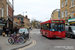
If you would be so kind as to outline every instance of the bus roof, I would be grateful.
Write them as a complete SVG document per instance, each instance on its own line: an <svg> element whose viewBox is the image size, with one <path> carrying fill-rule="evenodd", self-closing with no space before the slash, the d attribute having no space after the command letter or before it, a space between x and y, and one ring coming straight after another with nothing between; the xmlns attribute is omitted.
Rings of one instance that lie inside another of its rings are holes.
<svg viewBox="0 0 75 50"><path fill-rule="evenodd" d="M40 23L42 24L49 23L53 23L50 21L63 21L64 24L65 22L65 20L60 19L56 19L54 20L50 20Z"/></svg>

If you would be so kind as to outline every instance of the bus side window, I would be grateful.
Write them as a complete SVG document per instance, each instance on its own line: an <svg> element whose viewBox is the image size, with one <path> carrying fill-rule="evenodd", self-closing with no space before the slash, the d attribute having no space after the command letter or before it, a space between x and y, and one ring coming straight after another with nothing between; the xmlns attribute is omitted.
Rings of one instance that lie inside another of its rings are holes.
<svg viewBox="0 0 75 50"><path fill-rule="evenodd" d="M49 30L49 23L47 23L47 30Z"/></svg>
<svg viewBox="0 0 75 50"><path fill-rule="evenodd" d="M42 30L42 26L41 24L41 28Z"/></svg>
<svg viewBox="0 0 75 50"><path fill-rule="evenodd" d="M42 30L42 25L41 28Z"/></svg>

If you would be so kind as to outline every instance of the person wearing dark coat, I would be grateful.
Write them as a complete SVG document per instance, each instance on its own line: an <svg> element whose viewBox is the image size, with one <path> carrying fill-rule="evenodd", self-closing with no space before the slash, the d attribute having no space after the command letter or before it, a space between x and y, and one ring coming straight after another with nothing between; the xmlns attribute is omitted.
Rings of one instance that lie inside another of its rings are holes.
<svg viewBox="0 0 75 50"><path fill-rule="evenodd" d="M3 27L3 33L4 31L6 35L6 26Z"/></svg>
<svg viewBox="0 0 75 50"><path fill-rule="evenodd" d="M13 32L12 28L11 28L9 29L10 33L9 32L10 35L10 37Z"/></svg>
<svg viewBox="0 0 75 50"><path fill-rule="evenodd" d="M18 31L17 27L14 27L14 31L17 35L17 29Z"/></svg>
<svg viewBox="0 0 75 50"><path fill-rule="evenodd" d="M7 27L3 26L3 30L5 33L6 28Z"/></svg>
<svg viewBox="0 0 75 50"><path fill-rule="evenodd" d="M7 26L6 29L6 33L8 37L9 32L9 28Z"/></svg>
<svg viewBox="0 0 75 50"><path fill-rule="evenodd" d="M14 32L14 28L11 28L11 34L15 33Z"/></svg>

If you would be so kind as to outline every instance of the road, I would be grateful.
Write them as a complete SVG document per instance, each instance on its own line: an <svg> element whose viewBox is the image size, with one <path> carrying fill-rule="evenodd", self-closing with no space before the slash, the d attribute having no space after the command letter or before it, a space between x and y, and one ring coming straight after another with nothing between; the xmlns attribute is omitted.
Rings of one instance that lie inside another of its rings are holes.
<svg viewBox="0 0 75 50"><path fill-rule="evenodd" d="M30 36L31 34L32 39L36 41L36 44L33 46L26 48L22 48L25 50L75 50L75 39L68 38L56 39L50 39L45 37L40 34L40 29L34 29L32 30Z"/></svg>

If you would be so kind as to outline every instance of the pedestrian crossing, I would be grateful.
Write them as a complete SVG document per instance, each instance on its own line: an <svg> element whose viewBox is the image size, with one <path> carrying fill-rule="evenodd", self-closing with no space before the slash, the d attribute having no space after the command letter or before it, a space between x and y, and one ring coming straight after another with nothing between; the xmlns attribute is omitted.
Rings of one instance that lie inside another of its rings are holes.
<svg viewBox="0 0 75 50"><path fill-rule="evenodd" d="M30 32L30 34L40 34L40 32Z"/></svg>

